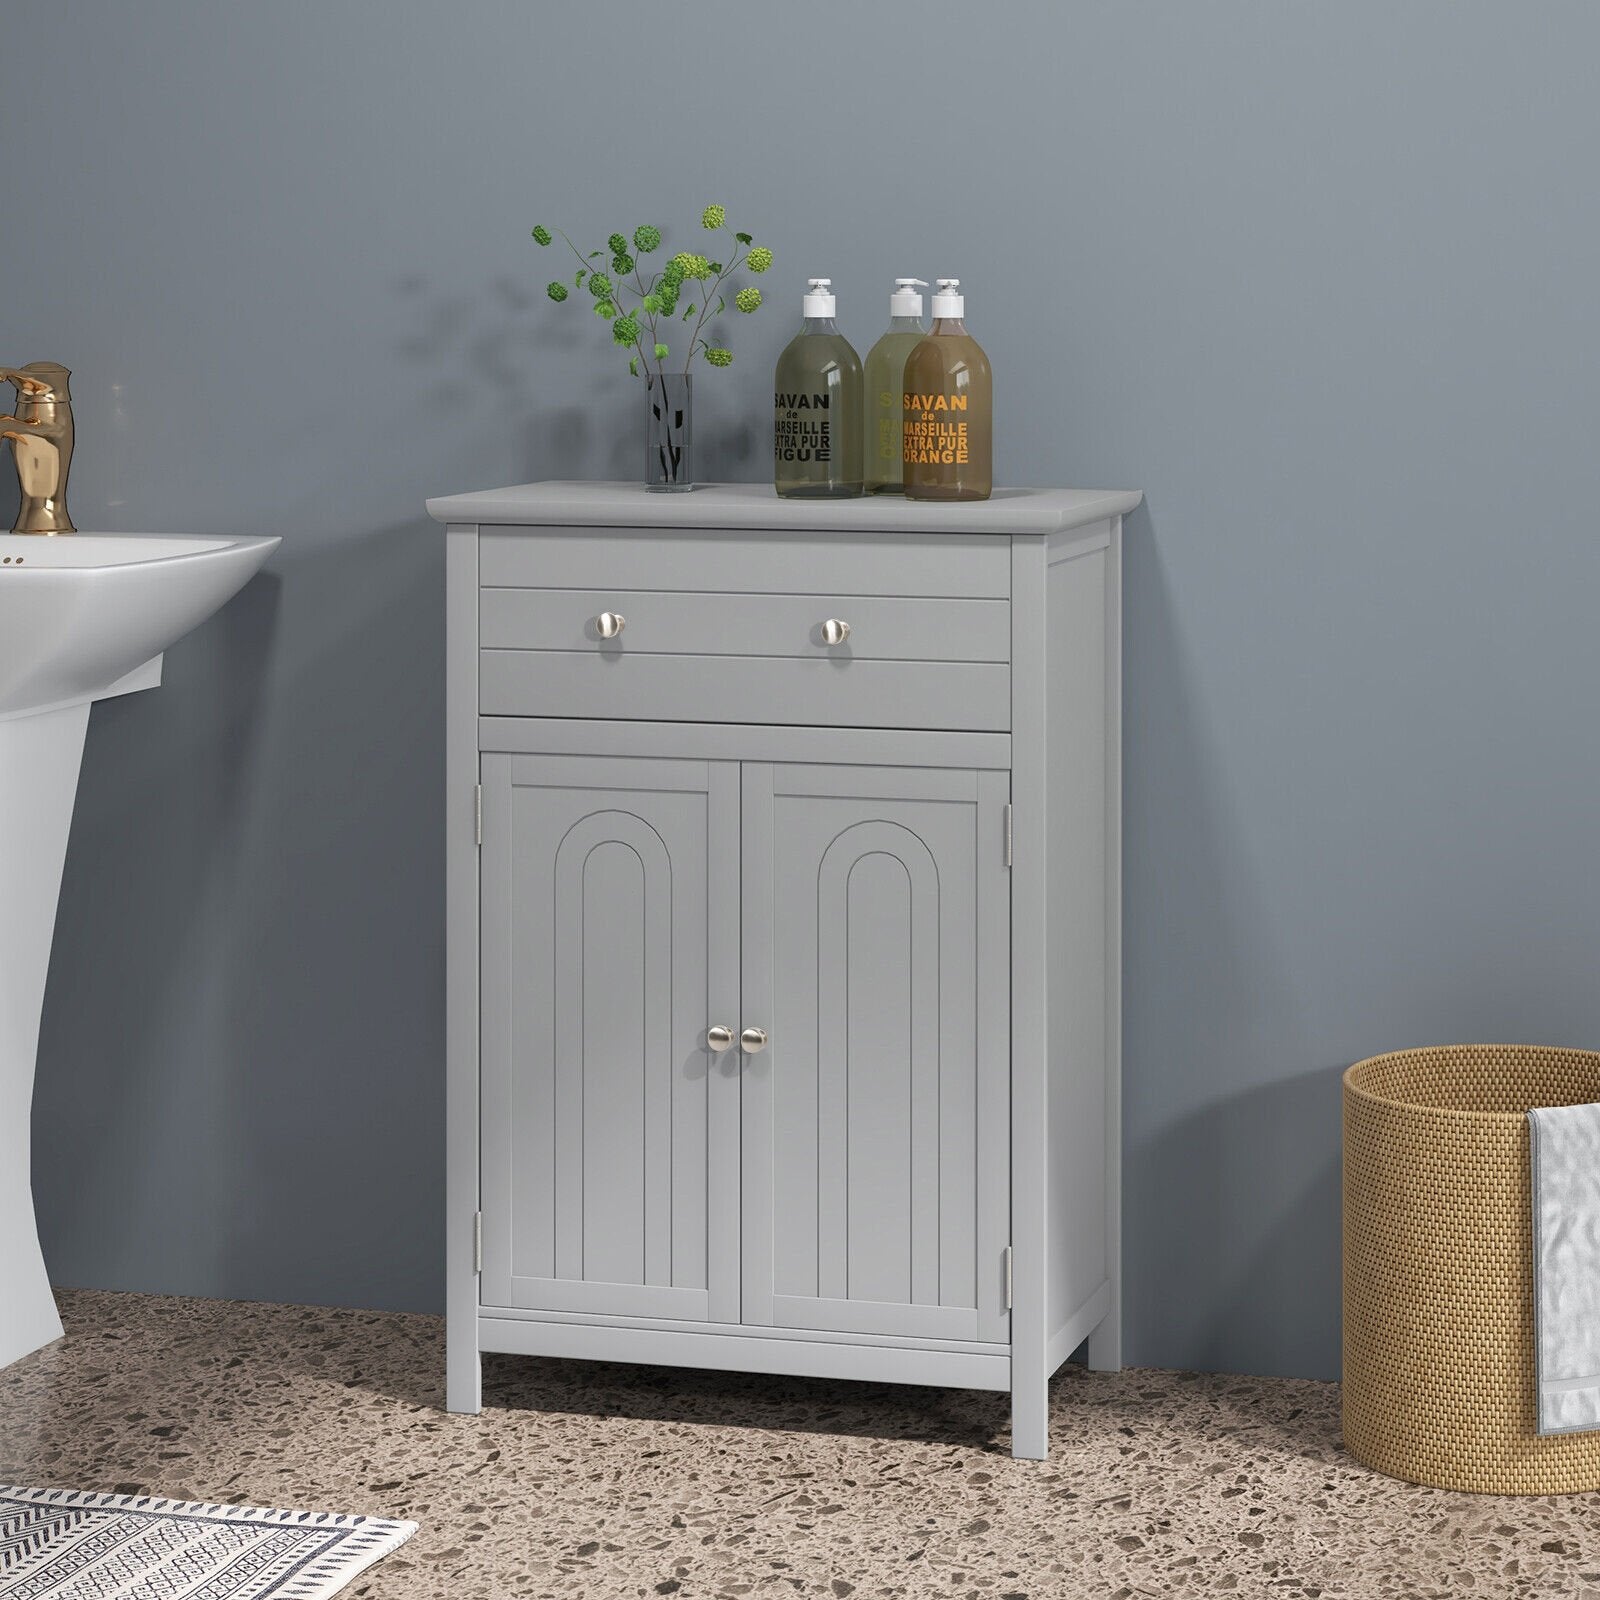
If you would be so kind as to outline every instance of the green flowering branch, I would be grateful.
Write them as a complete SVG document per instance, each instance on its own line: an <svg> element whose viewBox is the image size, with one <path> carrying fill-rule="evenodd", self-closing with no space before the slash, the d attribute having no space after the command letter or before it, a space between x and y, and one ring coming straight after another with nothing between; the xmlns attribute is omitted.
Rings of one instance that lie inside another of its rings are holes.
<svg viewBox="0 0 1600 1600"><path fill-rule="evenodd" d="M662 230L649 224L636 228L631 239L619 232L608 236L605 249L584 254L562 230L535 225L531 236L543 248L560 235L580 264L570 289L562 279L548 283L546 293L555 304L568 301L572 290L587 287L595 314L610 324L612 344L629 353L629 372L647 379L664 376L671 353L668 324L675 319L692 325L682 371L686 377L696 354L703 353L708 364L724 368L734 360L731 350L711 346L702 333L706 322L726 309L723 286L742 268L759 275L772 266L773 251L753 244L750 233L732 233L726 262L695 252L678 251L648 277L639 259L661 248ZM763 304L759 288L750 285L733 292L733 303L741 313L752 314ZM701 228L712 233L727 233L725 207L711 204L701 212ZM609 256L609 272L596 264Z"/></svg>

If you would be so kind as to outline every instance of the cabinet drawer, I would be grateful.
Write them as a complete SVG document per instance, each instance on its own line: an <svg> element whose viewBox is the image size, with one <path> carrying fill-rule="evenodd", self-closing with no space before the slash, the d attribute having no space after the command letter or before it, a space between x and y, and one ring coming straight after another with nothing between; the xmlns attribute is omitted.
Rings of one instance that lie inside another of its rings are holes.
<svg viewBox="0 0 1600 1600"><path fill-rule="evenodd" d="M552 528L484 527L479 534L479 581L485 588L604 589L909 596L1006 599L1010 592L1010 541L1002 538L897 534L790 534L771 531L635 532L615 528L580 532Z"/></svg>
<svg viewBox="0 0 1600 1600"><path fill-rule="evenodd" d="M484 648L480 657L480 702L483 715L1005 731L1010 724L1010 667L1002 662L852 659L819 649L810 657L657 653L610 648L577 650Z"/></svg>
<svg viewBox="0 0 1600 1600"><path fill-rule="evenodd" d="M484 588L480 599L481 644L488 649L595 651L678 655L773 656L859 660L1006 662L1010 656L1010 609L1008 601L989 599L907 598L854 594L713 593L627 589ZM624 631L612 641L601 640L597 619L608 612L625 618ZM825 621L842 619L850 629L846 642L830 647L822 635Z"/></svg>

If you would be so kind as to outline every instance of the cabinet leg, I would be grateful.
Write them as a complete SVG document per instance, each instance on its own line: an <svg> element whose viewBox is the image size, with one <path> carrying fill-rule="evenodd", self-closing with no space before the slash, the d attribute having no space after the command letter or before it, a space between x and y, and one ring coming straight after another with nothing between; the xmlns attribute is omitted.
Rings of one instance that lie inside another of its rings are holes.
<svg viewBox="0 0 1600 1600"><path fill-rule="evenodd" d="M1047 1460L1049 1452L1049 1405L1048 1376L1042 1372L1023 1374L1013 1364L1012 1395L1012 1413L1013 1457L1017 1459Z"/></svg>
<svg viewBox="0 0 1600 1600"><path fill-rule="evenodd" d="M1122 1370L1122 1337L1120 1296L1114 1300L1111 1309L1087 1338L1087 1364L1090 1371L1117 1372Z"/></svg>
<svg viewBox="0 0 1600 1600"><path fill-rule="evenodd" d="M475 1415L481 1411L481 1358L476 1339L475 1326L469 1335L459 1335L452 1329L447 1335L447 1360L446 1409L452 1413Z"/></svg>

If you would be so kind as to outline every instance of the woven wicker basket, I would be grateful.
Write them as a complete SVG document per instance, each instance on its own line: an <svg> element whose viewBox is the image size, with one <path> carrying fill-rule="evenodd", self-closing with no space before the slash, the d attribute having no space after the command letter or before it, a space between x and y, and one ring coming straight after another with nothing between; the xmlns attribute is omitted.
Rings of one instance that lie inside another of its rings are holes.
<svg viewBox="0 0 1600 1600"><path fill-rule="evenodd" d="M1496 1493L1549 1494L1600 1489L1600 1434L1536 1435L1528 1109L1600 1100L1600 1053L1534 1047L1465 1045L1398 1052L1358 1062L1344 1076L1344 1341L1343 1428L1346 1445L1361 1462L1397 1478L1448 1488Z"/></svg>

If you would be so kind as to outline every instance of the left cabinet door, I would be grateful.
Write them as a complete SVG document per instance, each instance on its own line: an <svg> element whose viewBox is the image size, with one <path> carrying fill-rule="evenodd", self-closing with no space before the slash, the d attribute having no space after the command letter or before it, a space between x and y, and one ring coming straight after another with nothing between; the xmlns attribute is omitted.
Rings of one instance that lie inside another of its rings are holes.
<svg viewBox="0 0 1600 1600"><path fill-rule="evenodd" d="M736 1322L739 1314L739 1051L709 1048L709 1027L739 1028L739 774L737 764L687 760L485 754L482 871L482 1304L530 1310Z"/></svg>

